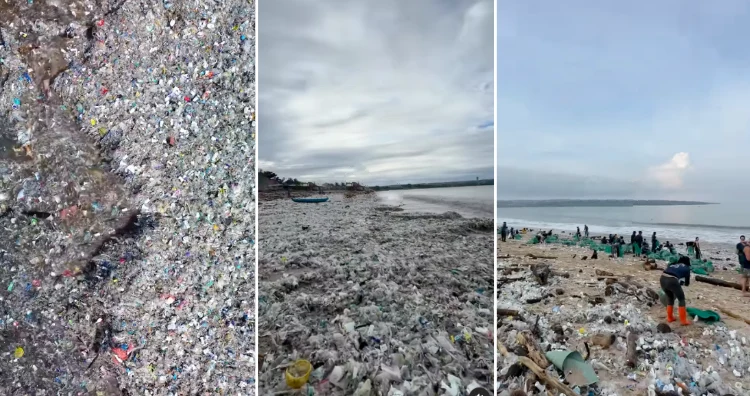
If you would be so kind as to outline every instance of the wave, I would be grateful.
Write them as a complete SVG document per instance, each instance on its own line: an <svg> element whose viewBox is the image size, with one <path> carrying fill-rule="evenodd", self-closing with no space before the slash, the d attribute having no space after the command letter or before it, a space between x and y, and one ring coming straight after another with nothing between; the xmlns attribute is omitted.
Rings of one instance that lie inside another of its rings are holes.
<svg viewBox="0 0 750 396"><path fill-rule="evenodd" d="M747 230L746 234L750 234L750 228L690 224L670 223L646 223L629 222L616 224L588 224L590 233L596 235L618 234L628 236L634 231L642 231L646 237L650 238L652 232L656 232L659 240L683 241L692 241L697 235L703 242L724 243L734 243L738 238L742 230ZM510 227L521 228L525 227L537 230L554 230L558 231L575 232L577 227L581 227L582 233L584 224L557 222L533 221L528 220L511 218L498 219L498 227L504 220Z"/></svg>
<svg viewBox="0 0 750 396"><path fill-rule="evenodd" d="M495 212L491 202L486 203L474 200L467 200L449 199L438 197L430 197L418 195L405 195L402 199L407 200L414 201L453 208L462 209L467 209L487 215L491 218Z"/></svg>
<svg viewBox="0 0 750 396"><path fill-rule="evenodd" d="M727 226L719 225L701 224L679 223L663 223L637 222L633 222L634 225L654 226L665 227L671 227L694 228L706 229L721 230L750 230L750 226Z"/></svg>
<svg viewBox="0 0 750 396"><path fill-rule="evenodd" d="M419 212L442 213L450 211L456 212L465 217L494 218L494 206L492 196L486 192L494 193L492 186L486 186L490 188L470 187L422 190L390 191L377 192L379 198L385 205L399 206L408 211Z"/></svg>

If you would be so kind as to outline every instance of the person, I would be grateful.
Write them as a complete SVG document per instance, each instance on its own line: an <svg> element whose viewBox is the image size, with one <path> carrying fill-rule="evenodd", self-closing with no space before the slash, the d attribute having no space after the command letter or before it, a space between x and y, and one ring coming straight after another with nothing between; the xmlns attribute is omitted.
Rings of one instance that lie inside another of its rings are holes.
<svg viewBox="0 0 750 396"><path fill-rule="evenodd" d="M642 233L642 231L639 231L637 236L635 238L635 242L638 246L640 248L644 247L643 246L644 239Z"/></svg>
<svg viewBox="0 0 750 396"><path fill-rule="evenodd" d="M675 254L675 252L674 245L672 244L668 241L666 241L664 245L664 247L668 249L671 254Z"/></svg>
<svg viewBox="0 0 750 396"><path fill-rule="evenodd" d="M630 239L630 243L633 245L636 244L636 231L633 231Z"/></svg>
<svg viewBox="0 0 750 396"><path fill-rule="evenodd" d="M619 250L622 238L623 237L619 237L615 234L612 239L611 249L612 253L612 257L615 258L619 257Z"/></svg>
<svg viewBox="0 0 750 396"><path fill-rule="evenodd" d="M742 288L743 296L747 297L750 296L750 244L745 241L744 235L740 237L740 243L737 244L737 249L738 257L741 268L740 267L742 282Z"/></svg>
<svg viewBox="0 0 750 396"><path fill-rule="evenodd" d="M501 240L502 242L506 242L507 237L508 229L506 222L503 222L500 232L501 234Z"/></svg>
<svg viewBox="0 0 750 396"><path fill-rule="evenodd" d="M657 241L656 232L653 232L651 239L651 247L652 251L656 251L657 247Z"/></svg>
<svg viewBox="0 0 750 396"><path fill-rule="evenodd" d="M584 232L585 238L588 238L589 236L589 230L587 225L584 225Z"/></svg>
<svg viewBox="0 0 750 396"><path fill-rule="evenodd" d="M582 237L581 236L581 234L580 227L577 227L576 236L578 238Z"/></svg>
<svg viewBox="0 0 750 396"><path fill-rule="evenodd" d="M699 239L697 236L695 239L694 245L695 249L695 258L697 259L701 259L701 252L700 248Z"/></svg>
<svg viewBox="0 0 750 396"><path fill-rule="evenodd" d="M541 243L545 243L547 235L545 231L541 231L541 233L538 233L537 236L540 242Z"/></svg>
<svg viewBox="0 0 750 396"><path fill-rule="evenodd" d="M675 321L674 314L674 308L675 298L678 302L678 312L681 325L689 325L690 323L687 318L685 295L681 285L689 286L691 269L690 266L690 258L682 255L676 263L669 264L660 277L660 286L667 298L668 302L666 309L667 313L667 321L671 323Z"/></svg>

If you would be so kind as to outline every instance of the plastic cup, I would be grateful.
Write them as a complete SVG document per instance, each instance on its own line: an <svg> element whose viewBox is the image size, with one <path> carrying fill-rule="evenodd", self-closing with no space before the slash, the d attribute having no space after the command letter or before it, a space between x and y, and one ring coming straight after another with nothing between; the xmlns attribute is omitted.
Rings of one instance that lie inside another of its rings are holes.
<svg viewBox="0 0 750 396"><path fill-rule="evenodd" d="M310 362L306 360L297 360L290 366L286 370L285 374L286 382L289 387L293 389L299 389L303 387L308 381L312 370L312 366Z"/></svg>

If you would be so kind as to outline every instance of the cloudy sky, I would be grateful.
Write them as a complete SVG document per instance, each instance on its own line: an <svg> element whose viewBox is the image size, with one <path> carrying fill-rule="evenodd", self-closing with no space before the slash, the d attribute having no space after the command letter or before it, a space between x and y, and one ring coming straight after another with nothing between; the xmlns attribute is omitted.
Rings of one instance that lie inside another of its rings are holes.
<svg viewBox="0 0 750 396"><path fill-rule="evenodd" d="M259 2L259 105L258 114L260 167L283 176L313 181L358 181L370 184L491 178L493 174L494 150L493 106L494 90L493 73L494 59L493 2L489 0L329 0L279 0Z"/></svg>
<svg viewBox="0 0 750 396"><path fill-rule="evenodd" d="M750 194L747 172L750 137L750 53L747 42L750 32L750 2L744 0L700 1L696 0L612 1L573 0L562 2L535 0L507 0L498 3L498 124L498 199L583 198L705 199L726 202Z"/></svg>

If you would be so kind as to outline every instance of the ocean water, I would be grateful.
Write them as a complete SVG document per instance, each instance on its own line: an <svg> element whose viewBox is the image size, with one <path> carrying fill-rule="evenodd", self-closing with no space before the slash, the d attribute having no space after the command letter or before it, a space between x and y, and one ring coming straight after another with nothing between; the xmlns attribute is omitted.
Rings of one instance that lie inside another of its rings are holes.
<svg viewBox="0 0 750 396"><path fill-rule="evenodd" d="M736 243L740 235L750 236L750 209L740 204L717 204L694 206L644 206L622 207L570 207L516 208L497 208L498 225L505 221L512 227L574 231L578 225L583 233L584 224L588 225L591 234L606 234L615 233L628 236L634 231L641 231L650 240L652 232L657 232L657 236L660 241L682 242L691 241L698 237L704 242L721 243Z"/></svg>
<svg viewBox="0 0 750 396"><path fill-rule="evenodd" d="M494 186L470 186L466 187L459 187L401 190L381 191L377 193L380 200L386 205L401 206L405 211L416 212L443 213L450 211L456 212L465 217L473 217L492 218L494 214Z"/></svg>

